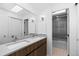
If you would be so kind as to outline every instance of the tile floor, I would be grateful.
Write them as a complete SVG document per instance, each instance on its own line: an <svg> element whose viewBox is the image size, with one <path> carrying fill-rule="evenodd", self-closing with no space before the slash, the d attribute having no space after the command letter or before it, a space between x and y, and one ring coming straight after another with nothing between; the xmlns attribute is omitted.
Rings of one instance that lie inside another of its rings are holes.
<svg viewBox="0 0 79 59"><path fill-rule="evenodd" d="M67 56L67 52L66 49L59 48L55 48L54 46L53 51L53 56Z"/></svg>
<svg viewBox="0 0 79 59"><path fill-rule="evenodd" d="M53 43L53 56L67 56L68 54L66 48L67 50L67 42L66 41L62 41L58 40L60 41L54 40Z"/></svg>

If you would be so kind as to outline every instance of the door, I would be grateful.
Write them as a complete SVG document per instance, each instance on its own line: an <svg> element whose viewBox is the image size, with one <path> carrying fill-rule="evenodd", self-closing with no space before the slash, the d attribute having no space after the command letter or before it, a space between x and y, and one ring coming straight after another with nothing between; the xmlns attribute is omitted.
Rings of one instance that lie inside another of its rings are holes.
<svg viewBox="0 0 79 59"><path fill-rule="evenodd" d="M58 43L56 45L54 44L54 46L55 46L62 49L63 47L66 51L66 55L70 53L68 53L69 51L69 10L67 9L64 10L56 11L58 13L53 13L53 41L54 39L53 43L54 43ZM64 11L64 12L63 13L63 11ZM61 13L60 14L60 12L61 12ZM60 48L60 46L61 46L61 47Z"/></svg>

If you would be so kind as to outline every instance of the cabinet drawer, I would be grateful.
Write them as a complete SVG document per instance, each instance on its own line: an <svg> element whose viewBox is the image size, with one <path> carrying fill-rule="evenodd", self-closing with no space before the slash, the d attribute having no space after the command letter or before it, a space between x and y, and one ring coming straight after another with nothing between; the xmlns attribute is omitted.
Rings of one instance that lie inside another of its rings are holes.
<svg viewBox="0 0 79 59"><path fill-rule="evenodd" d="M8 56L16 56L16 53L13 53Z"/></svg>
<svg viewBox="0 0 79 59"><path fill-rule="evenodd" d="M19 56L23 56L27 55L30 51L29 52L28 47L27 49L26 47L16 52L16 55Z"/></svg>
<svg viewBox="0 0 79 59"><path fill-rule="evenodd" d="M35 46L39 47L43 44L46 43L46 39L42 39L44 40L41 40L36 43L37 45Z"/></svg>
<svg viewBox="0 0 79 59"><path fill-rule="evenodd" d="M28 46L28 50L31 52L36 49L36 43L34 43Z"/></svg>

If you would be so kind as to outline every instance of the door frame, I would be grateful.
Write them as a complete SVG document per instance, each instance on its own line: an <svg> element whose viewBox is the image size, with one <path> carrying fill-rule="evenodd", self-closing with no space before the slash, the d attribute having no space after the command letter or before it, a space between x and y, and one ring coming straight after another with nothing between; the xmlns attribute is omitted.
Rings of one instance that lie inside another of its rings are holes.
<svg viewBox="0 0 79 59"><path fill-rule="evenodd" d="M53 42L53 13L58 12L56 11L66 10L67 14L67 34L70 35L70 27L69 23L70 25L69 13L69 8L65 8L63 9L57 10L53 12L52 13L52 42ZM67 35L67 51L69 53L67 53L69 57L70 53L70 36L68 37ZM53 43L52 43L52 44L53 44Z"/></svg>
<svg viewBox="0 0 79 59"><path fill-rule="evenodd" d="M67 34L69 34L69 37L67 37L67 47L68 57L70 54L70 27L69 23L70 25L69 13L69 8L65 9L67 10Z"/></svg>

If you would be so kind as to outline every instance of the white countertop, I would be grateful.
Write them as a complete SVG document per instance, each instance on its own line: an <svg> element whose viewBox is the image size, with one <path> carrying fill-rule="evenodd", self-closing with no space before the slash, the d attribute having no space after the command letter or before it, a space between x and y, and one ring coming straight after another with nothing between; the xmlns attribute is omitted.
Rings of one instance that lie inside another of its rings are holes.
<svg viewBox="0 0 79 59"><path fill-rule="evenodd" d="M22 48L32 44L36 42L45 38L47 37L36 37L34 38L30 38L19 40L16 42L18 43L12 42L0 45L0 56L3 56L8 55ZM13 46L16 45L16 47ZM28 41L30 42L27 42ZM22 44L19 44L20 43Z"/></svg>

